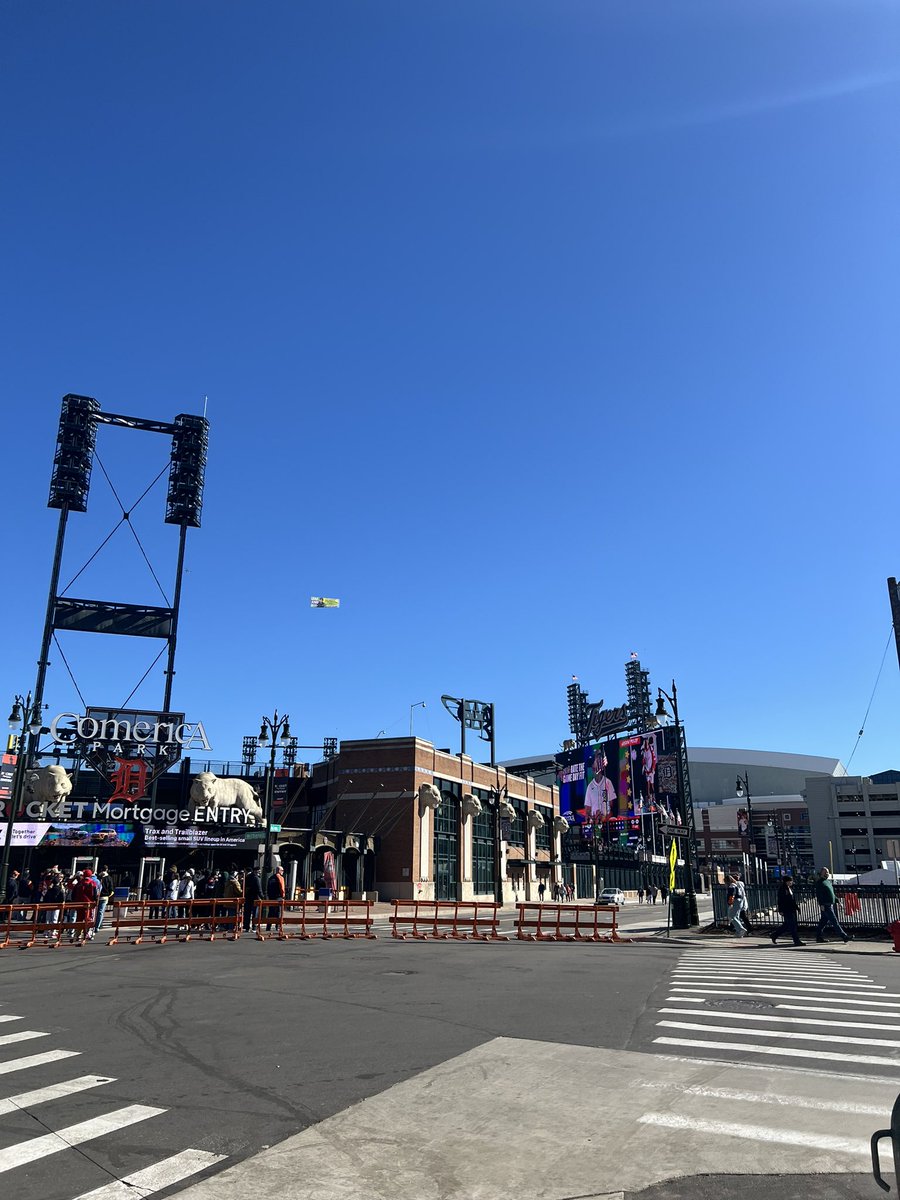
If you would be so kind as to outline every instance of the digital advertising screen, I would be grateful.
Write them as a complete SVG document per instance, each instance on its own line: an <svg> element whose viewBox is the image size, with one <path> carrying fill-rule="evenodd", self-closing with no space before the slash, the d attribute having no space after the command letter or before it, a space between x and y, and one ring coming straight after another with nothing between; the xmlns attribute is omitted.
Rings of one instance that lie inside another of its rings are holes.
<svg viewBox="0 0 900 1200"><path fill-rule="evenodd" d="M560 811L573 825L592 826L614 825L619 835L640 828L641 818L648 817L680 824L677 797L676 737L673 729L665 728L610 739L556 755L556 781L560 796Z"/></svg>
<svg viewBox="0 0 900 1200"><path fill-rule="evenodd" d="M135 837L134 825L126 824L86 823L82 824L51 824L42 840L41 845L55 845L67 847L87 846L112 848L129 846Z"/></svg>

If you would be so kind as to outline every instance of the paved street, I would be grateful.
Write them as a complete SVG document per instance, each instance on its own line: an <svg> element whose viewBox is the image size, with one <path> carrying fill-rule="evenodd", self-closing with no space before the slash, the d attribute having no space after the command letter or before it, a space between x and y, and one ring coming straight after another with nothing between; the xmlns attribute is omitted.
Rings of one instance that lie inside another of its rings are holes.
<svg viewBox="0 0 900 1200"><path fill-rule="evenodd" d="M852 1197L878 1194L868 1171L868 1136L886 1122L900 1086L900 992L890 956L801 951L698 937L688 944L654 941L618 946L553 944L399 943L383 938L373 942L205 943L5 951L0 956L0 1173L16 1200L106 1200L180 1192L189 1200L255 1193L330 1200L615 1196L669 1198L714 1196L769 1197L775 1174L791 1195Z"/></svg>

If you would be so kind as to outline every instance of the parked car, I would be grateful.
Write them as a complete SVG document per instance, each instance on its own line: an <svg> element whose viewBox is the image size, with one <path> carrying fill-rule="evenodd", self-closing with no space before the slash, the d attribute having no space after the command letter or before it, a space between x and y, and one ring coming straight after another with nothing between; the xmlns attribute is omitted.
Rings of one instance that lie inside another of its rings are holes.
<svg viewBox="0 0 900 1200"><path fill-rule="evenodd" d="M599 898L596 902L599 905L623 905L626 899L625 894L621 889L615 888L606 888L601 891Z"/></svg>

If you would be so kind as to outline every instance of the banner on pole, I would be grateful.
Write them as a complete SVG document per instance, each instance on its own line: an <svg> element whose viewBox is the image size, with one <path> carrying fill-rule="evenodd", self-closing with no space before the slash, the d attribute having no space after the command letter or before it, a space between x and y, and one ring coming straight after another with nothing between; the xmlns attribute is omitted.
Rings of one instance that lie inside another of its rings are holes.
<svg viewBox="0 0 900 1200"><path fill-rule="evenodd" d="M336 598L316 597L310 597L310 608L340 608L340 600Z"/></svg>
<svg viewBox="0 0 900 1200"><path fill-rule="evenodd" d="M677 857L677 841L673 838L671 844L669 856L670 871L669 874L669 888L670 892L675 888L675 873Z"/></svg>

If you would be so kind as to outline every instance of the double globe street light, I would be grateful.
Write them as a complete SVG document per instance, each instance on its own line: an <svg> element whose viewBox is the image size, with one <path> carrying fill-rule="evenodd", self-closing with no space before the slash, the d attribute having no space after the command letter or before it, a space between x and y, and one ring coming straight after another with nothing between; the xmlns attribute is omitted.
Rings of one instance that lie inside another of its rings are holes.
<svg viewBox="0 0 900 1200"><path fill-rule="evenodd" d="M25 731L26 727L31 739L36 739L42 731L41 706L34 702L30 691L26 697L16 694L8 720L9 732L17 738L18 745L10 799L8 804L2 858L0 862L0 904L5 900L8 887L9 860L15 819L21 807L28 754Z"/></svg>
<svg viewBox="0 0 900 1200"><path fill-rule="evenodd" d="M270 860L271 838L271 820L273 801L275 766L278 746L285 748L290 746L292 742L288 715L279 716L276 708L272 718L263 716L257 742L263 749L270 747L269 763L266 768L266 779L264 793L264 806L265 833L263 867L264 878L268 878L271 867Z"/></svg>

